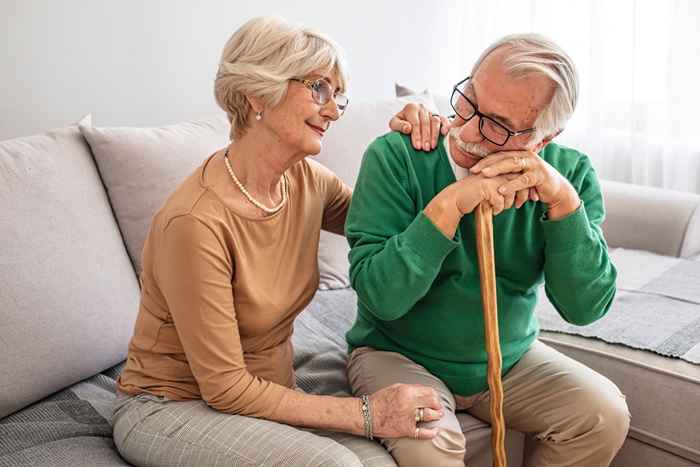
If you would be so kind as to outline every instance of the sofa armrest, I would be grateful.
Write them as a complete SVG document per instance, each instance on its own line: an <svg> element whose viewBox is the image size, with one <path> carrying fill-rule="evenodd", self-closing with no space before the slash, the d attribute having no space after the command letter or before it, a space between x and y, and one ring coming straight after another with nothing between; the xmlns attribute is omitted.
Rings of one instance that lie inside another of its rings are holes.
<svg viewBox="0 0 700 467"><path fill-rule="evenodd" d="M700 195L684 192L612 181L602 180L601 185L607 213L606 220L602 227L609 246L645 250L670 256L687 257L700 253Z"/></svg>

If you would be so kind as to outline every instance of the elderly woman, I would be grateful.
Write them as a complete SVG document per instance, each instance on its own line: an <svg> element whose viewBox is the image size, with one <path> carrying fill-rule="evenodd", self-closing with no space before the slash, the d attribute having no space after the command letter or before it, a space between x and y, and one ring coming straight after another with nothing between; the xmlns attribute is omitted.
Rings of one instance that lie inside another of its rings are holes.
<svg viewBox="0 0 700 467"><path fill-rule="evenodd" d="M318 286L317 248L320 228L342 234L352 191L331 172L305 156L319 154L325 132L347 107L345 62L338 47L324 35L273 18L256 18L243 25L226 43L215 84L215 97L231 121L231 145L212 155L176 189L153 220L143 253L142 292L139 312L125 367L118 383L118 396L112 420L115 444L124 458L135 465L348 466L395 466L391 456L371 438L434 437L434 430L416 430L417 414L425 421L440 419L442 407L433 389L416 385L395 385L359 398L309 395L295 387L291 338L294 319L309 302ZM414 132L416 144L437 140L436 119L427 122L427 111L412 106L397 114L401 129Z"/></svg>

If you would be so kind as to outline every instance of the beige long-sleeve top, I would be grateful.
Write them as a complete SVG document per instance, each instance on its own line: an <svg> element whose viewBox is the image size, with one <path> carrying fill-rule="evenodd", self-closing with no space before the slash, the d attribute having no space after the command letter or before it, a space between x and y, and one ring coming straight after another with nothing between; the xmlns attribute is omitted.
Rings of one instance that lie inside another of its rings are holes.
<svg viewBox="0 0 700 467"><path fill-rule="evenodd" d="M274 411L286 391L294 386L292 335L294 319L310 301L318 285L317 253L320 228L342 234L351 194L351 190L326 168L312 160L304 160L287 169L289 200L280 211L267 217L252 219L234 211L208 182L212 156L179 186L153 220L143 251L142 294L134 333L129 346L127 361L117 387L127 394L150 393L176 400L202 399L219 411L261 417L265 417Z"/></svg>

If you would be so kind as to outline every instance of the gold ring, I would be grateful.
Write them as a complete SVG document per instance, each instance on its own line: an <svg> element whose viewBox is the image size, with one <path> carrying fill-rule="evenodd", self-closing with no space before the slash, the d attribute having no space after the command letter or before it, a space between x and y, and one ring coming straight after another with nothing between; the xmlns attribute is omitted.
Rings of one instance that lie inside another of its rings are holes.
<svg viewBox="0 0 700 467"><path fill-rule="evenodd" d="M424 408L422 407L418 409L418 413L419 417L418 417L420 422L423 422L424 416Z"/></svg>
<svg viewBox="0 0 700 467"><path fill-rule="evenodd" d="M421 415L422 415L420 410L421 410L420 408L416 408L415 418L415 422L417 423L421 421Z"/></svg>
<svg viewBox="0 0 700 467"><path fill-rule="evenodd" d="M419 436L420 429L421 428L417 427L414 434L414 438L416 438L416 440Z"/></svg>

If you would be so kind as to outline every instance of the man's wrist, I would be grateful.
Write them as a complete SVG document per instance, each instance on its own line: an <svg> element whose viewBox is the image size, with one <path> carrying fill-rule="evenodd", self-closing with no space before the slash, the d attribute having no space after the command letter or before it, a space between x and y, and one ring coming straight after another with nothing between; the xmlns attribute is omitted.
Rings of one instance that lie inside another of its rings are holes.
<svg viewBox="0 0 700 467"><path fill-rule="evenodd" d="M462 216L457 204L455 197L449 192L444 190L431 200L423 211L425 215L446 237L451 239L454 237L456 229Z"/></svg>
<svg viewBox="0 0 700 467"><path fill-rule="evenodd" d="M558 200L553 202L548 205L547 216L548 220L559 220L575 212L581 206L581 201L576 191L572 189L565 196Z"/></svg>

